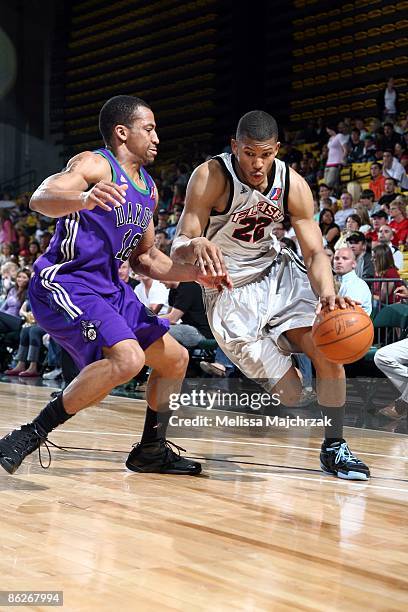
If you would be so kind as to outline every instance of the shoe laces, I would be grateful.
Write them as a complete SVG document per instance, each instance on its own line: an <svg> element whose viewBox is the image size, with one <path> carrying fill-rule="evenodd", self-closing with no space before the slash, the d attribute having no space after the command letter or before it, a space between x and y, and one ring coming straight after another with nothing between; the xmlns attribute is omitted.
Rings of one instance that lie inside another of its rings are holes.
<svg viewBox="0 0 408 612"><path fill-rule="evenodd" d="M329 450L336 452L335 463L337 464L342 462L349 463L359 463L358 458L353 455L348 446L347 442L343 442L338 449L334 448Z"/></svg>
<svg viewBox="0 0 408 612"><path fill-rule="evenodd" d="M38 449L39 459L40 466L44 469L48 469L50 467L51 463L51 454L49 446L50 445L61 450L65 452L68 452L68 450L54 443L47 438L49 437L45 437L40 445ZM42 460L41 449L43 445L46 449L48 454L48 464L46 465L43 464Z"/></svg>
<svg viewBox="0 0 408 612"><path fill-rule="evenodd" d="M167 454L170 454L175 457L177 461L180 456L180 451L186 452L186 449L166 439L161 439L161 444L166 448ZM174 447L177 451L177 455L174 451L172 447Z"/></svg>
<svg viewBox="0 0 408 612"><path fill-rule="evenodd" d="M50 445L55 447L66 452L68 452L66 448L61 447L49 440L46 433L42 428L35 424L34 429L29 428L26 432L24 437L14 443L16 449L21 452L27 442L31 442L33 438L40 439L40 444L38 448L39 461L40 465L43 469L48 469L51 464L51 454L49 446ZM44 466L42 459L41 448L43 444L46 449L48 454L48 464Z"/></svg>

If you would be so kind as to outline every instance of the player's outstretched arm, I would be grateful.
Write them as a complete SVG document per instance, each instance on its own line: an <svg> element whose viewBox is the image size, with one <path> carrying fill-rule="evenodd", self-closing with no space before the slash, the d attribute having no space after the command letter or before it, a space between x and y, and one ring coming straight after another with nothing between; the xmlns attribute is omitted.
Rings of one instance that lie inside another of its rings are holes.
<svg viewBox="0 0 408 612"><path fill-rule="evenodd" d="M85 209L91 210L98 207L109 212L114 206L119 206L126 201L124 197L126 193L127 185L117 185L110 180L111 172L109 163L100 155L88 151L77 155L69 161L66 168L61 172L45 179L32 195L30 202L30 208L50 217L57 218ZM92 184L92 189L88 190Z"/></svg>
<svg viewBox="0 0 408 612"><path fill-rule="evenodd" d="M314 205L311 191L305 180L297 173L290 169L290 187L288 205L292 225L295 231L308 272L309 278L313 289L320 298L317 312L326 306L333 310L336 304L343 308L349 304L353 305L357 302L347 298L336 296L332 272L329 260L324 251L321 231L313 217L314 213Z"/></svg>
<svg viewBox="0 0 408 612"><path fill-rule="evenodd" d="M139 244L130 255L129 262L132 269L137 273L142 274L156 280L163 281L171 281L188 282L195 281L206 287L222 289L225 286L231 289L232 283L227 274L213 275L203 274L197 266L187 263L181 264L174 261L154 246L154 226L152 220L149 226Z"/></svg>
<svg viewBox="0 0 408 612"><path fill-rule="evenodd" d="M227 273L221 250L202 235L207 225L212 209L218 206L224 207L227 199L228 184L218 162L214 160L209 160L198 167L191 176L187 188L184 209L178 224L172 247L171 256L174 261L196 263L203 274L220 275Z"/></svg>

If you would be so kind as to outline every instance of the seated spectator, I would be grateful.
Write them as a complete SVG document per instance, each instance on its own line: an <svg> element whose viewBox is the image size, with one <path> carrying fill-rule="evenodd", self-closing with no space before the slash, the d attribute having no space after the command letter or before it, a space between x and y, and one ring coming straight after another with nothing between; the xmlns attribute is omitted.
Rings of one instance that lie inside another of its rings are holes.
<svg viewBox="0 0 408 612"><path fill-rule="evenodd" d="M354 125L360 132L360 137L361 141L364 141L369 135L369 134L366 129L365 126L363 119L359 117L355 117L354 121Z"/></svg>
<svg viewBox="0 0 408 612"><path fill-rule="evenodd" d="M361 140L360 130L358 128L354 127L351 132L350 138L347 144L348 152L347 161L349 164L354 163L359 163L363 161L364 151L364 144Z"/></svg>
<svg viewBox="0 0 408 612"><path fill-rule="evenodd" d="M155 233L155 237L154 241L156 248L163 252L167 255L169 255L170 251L170 244L171 244L167 236L167 232L163 230L156 230Z"/></svg>
<svg viewBox="0 0 408 612"><path fill-rule="evenodd" d="M374 359L376 366L385 374L398 390L401 395L391 404L379 410L379 413L389 418L398 420L407 416L408 410L408 337L406 339L390 344L379 349L376 353ZM395 294L399 297L403 297L408 298L408 290L404 285L395 290Z"/></svg>
<svg viewBox="0 0 408 612"><path fill-rule="evenodd" d="M327 209L331 211L333 215L335 215L338 209L337 200L333 202L332 198L323 198L321 201L321 207L320 212L324 209ZM320 213L318 214L317 220L318 222Z"/></svg>
<svg viewBox="0 0 408 612"><path fill-rule="evenodd" d="M394 179L399 186L404 189L406 188L406 175L405 170L401 163L393 156L392 150L388 150L383 152L383 160L382 173L385 178L389 177Z"/></svg>
<svg viewBox="0 0 408 612"><path fill-rule="evenodd" d="M401 164L401 159L404 153L404 150L401 143L396 143L394 147L393 154L393 155Z"/></svg>
<svg viewBox="0 0 408 612"><path fill-rule="evenodd" d="M400 277L399 273L395 265L392 253L389 247L384 244L381 244L373 248L372 255L376 278L387 279L399 279ZM373 297L376 302L380 302L382 304L390 304L394 303L394 290L402 284L399 280L395 282L373 282Z"/></svg>
<svg viewBox="0 0 408 612"><path fill-rule="evenodd" d="M47 249L50 243L52 236L51 232L45 231L44 231L39 241L41 253L44 254Z"/></svg>
<svg viewBox="0 0 408 612"><path fill-rule="evenodd" d="M342 232L340 237L334 246L334 250L336 251L340 248L343 248L347 246L346 242L348 237L353 233L359 230L361 225L361 220L359 215L354 213L347 217L345 229Z"/></svg>
<svg viewBox="0 0 408 612"><path fill-rule="evenodd" d="M42 344L42 339L46 332L36 324L29 302L26 300L20 310L20 315L25 321L21 329L19 346L16 358L17 362L15 367L4 372L6 376L18 376L22 378L31 377L36 377L40 376L40 355ZM29 364L27 368L27 361Z"/></svg>
<svg viewBox="0 0 408 612"><path fill-rule="evenodd" d="M16 243L16 234L11 220L10 219L10 214L8 209L0 208L0 244L5 243Z"/></svg>
<svg viewBox="0 0 408 612"><path fill-rule="evenodd" d="M353 202L351 194L346 191L341 194L340 198L342 206L342 208L336 212L335 217L335 223L339 226L342 231L346 225L346 221L348 217L356 212L352 206Z"/></svg>
<svg viewBox="0 0 408 612"><path fill-rule="evenodd" d="M380 210L371 216L372 225L372 229L365 233L366 238L371 241L373 247L377 245L378 241L378 233L379 229L388 223L388 216L386 212L382 210Z"/></svg>
<svg viewBox="0 0 408 612"><path fill-rule="evenodd" d="M5 301L0 308L0 333L5 333L18 330L22 324L20 310L26 299L30 276L30 271L23 269L17 273L16 280L16 285L11 287L8 292Z"/></svg>
<svg viewBox="0 0 408 612"><path fill-rule="evenodd" d="M160 209L158 212L157 224L156 225L156 230L165 230L167 235L168 220L169 214L167 210L165 209Z"/></svg>
<svg viewBox="0 0 408 612"><path fill-rule="evenodd" d="M341 296L347 296L361 303L362 307L368 315L371 315L372 307L372 297L370 289L367 283L356 275L355 269L357 265L355 256L351 248L345 247L337 250L334 255L333 268L336 276L340 283L340 287L337 293Z"/></svg>
<svg viewBox="0 0 408 612"><path fill-rule="evenodd" d="M356 266L355 271L358 277L364 280L374 278L374 267L371 255L367 250L367 240L362 232L358 231L351 234L347 240L347 246L349 246L353 252L356 258Z"/></svg>
<svg viewBox="0 0 408 612"><path fill-rule="evenodd" d="M135 294L142 303L156 314L163 314L167 312L168 308L168 297L169 291L164 284L157 280L152 279L142 275L138 275L137 280L141 281L134 290Z"/></svg>
<svg viewBox="0 0 408 612"><path fill-rule="evenodd" d="M395 265L399 270L403 270L403 255L401 251L396 247L392 245L394 233L393 229L388 225L384 225L379 228L378 235L378 243L383 244L390 248L392 253Z"/></svg>
<svg viewBox="0 0 408 612"><path fill-rule="evenodd" d="M377 162L373 162L370 168L371 180L369 184L369 188L374 194L374 200L378 201L384 191L385 187L385 178L382 174L382 170L381 165Z"/></svg>
<svg viewBox="0 0 408 612"><path fill-rule="evenodd" d="M19 270L18 266L15 262L11 261L4 264L3 265L0 270L0 304L3 304L6 298L7 294L11 287L15 286L17 274Z"/></svg>
<svg viewBox="0 0 408 612"><path fill-rule="evenodd" d="M401 138L399 134L394 131L394 124L388 121L384 123L383 130L383 135L380 139L380 145L383 151L393 151L395 144L401 144Z"/></svg>
<svg viewBox="0 0 408 612"><path fill-rule="evenodd" d="M118 273L120 280L129 285L134 290L139 283L136 279L130 276L130 265L128 260L124 262L123 262L119 268Z"/></svg>
<svg viewBox="0 0 408 612"><path fill-rule="evenodd" d="M23 260L25 261L29 256L30 255L28 247L28 234L24 231L19 234L17 240L17 251L19 263Z"/></svg>
<svg viewBox="0 0 408 612"><path fill-rule="evenodd" d="M38 242L34 240L33 240L29 242L28 248L29 252L29 256L27 257L26 258L26 263L31 266L33 265L36 260L41 255L40 246Z"/></svg>
<svg viewBox="0 0 408 612"><path fill-rule="evenodd" d="M334 249L334 245L337 241L340 236L340 230L339 226L335 222L333 213L328 209L323 209L320 214L319 219L319 225L322 235L326 242L327 246Z"/></svg>
<svg viewBox="0 0 408 612"><path fill-rule="evenodd" d="M198 345L202 341L206 339L212 339L213 335L209 326L204 306L201 287L196 282L183 282L181 283L166 283L166 285L171 287L169 292L168 301L170 309L166 314L161 314L161 317L169 320L171 324L169 332L179 343L188 348L192 348Z"/></svg>
<svg viewBox="0 0 408 612"><path fill-rule="evenodd" d="M359 199L359 203L363 205L367 210L368 214L371 216L376 212L381 211L381 206L377 203L374 202L375 196L374 192L370 189L366 189L361 192L361 194Z"/></svg>
<svg viewBox="0 0 408 612"><path fill-rule="evenodd" d="M364 139L364 144L362 153L361 162L365 163L370 162L376 162L376 147L374 138L369 134L367 134Z"/></svg>
<svg viewBox="0 0 408 612"><path fill-rule="evenodd" d="M381 206L384 204L390 204L396 197L396 184L393 178L385 178L385 186L384 191L377 204Z"/></svg>
<svg viewBox="0 0 408 612"><path fill-rule="evenodd" d="M11 243L5 242L1 244L0 245L0 267L4 264L12 260L13 252L13 248Z"/></svg>
<svg viewBox="0 0 408 612"><path fill-rule="evenodd" d="M394 231L394 235L393 239L392 244L397 247L404 244L407 240L408 236L408 221L406 211L406 202L399 200L394 200L390 205L390 214L391 220L389 225Z"/></svg>
<svg viewBox="0 0 408 612"><path fill-rule="evenodd" d="M372 227L371 220L368 214L367 210L362 204L358 203L357 203L355 207L355 211L358 216L359 216L361 224L359 230L361 232L365 234L370 231L371 231Z"/></svg>

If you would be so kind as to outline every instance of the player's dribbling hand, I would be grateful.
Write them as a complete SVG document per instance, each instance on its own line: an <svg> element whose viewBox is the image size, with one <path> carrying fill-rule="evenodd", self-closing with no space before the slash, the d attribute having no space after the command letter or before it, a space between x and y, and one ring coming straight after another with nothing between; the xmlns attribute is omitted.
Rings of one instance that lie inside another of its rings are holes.
<svg viewBox="0 0 408 612"><path fill-rule="evenodd" d="M352 299L346 296L344 297L332 294L328 296L321 296L318 304L315 311L317 315L325 308L332 311L337 307L344 309L350 306L361 305L361 302Z"/></svg>
<svg viewBox="0 0 408 612"><path fill-rule="evenodd" d="M115 183L106 181L100 181L94 185L91 190L83 193L83 207L89 210L92 210L98 206L104 210L111 211L113 207L120 207L126 202L125 197L128 186L127 184L119 185Z"/></svg>
<svg viewBox="0 0 408 612"><path fill-rule="evenodd" d="M229 289L233 289L233 284L231 279L228 274L229 273L214 276L206 274L199 272L197 278L197 282L204 287L212 289L216 289L220 292L225 288Z"/></svg>

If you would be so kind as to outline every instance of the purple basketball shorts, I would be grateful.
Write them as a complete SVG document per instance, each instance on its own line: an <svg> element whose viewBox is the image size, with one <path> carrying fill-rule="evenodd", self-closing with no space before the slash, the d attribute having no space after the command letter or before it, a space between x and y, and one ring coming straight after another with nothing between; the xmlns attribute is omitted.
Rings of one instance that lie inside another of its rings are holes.
<svg viewBox="0 0 408 612"><path fill-rule="evenodd" d="M29 295L32 310L38 325L49 333L51 337L70 354L77 366L81 369L103 357L103 347L111 347L122 340L129 339L137 340L143 350L147 348L169 330L169 320L159 318L139 301L131 287L122 282L115 295L103 296L94 292L91 287L75 283L64 283L54 280L50 283L36 275L30 280Z"/></svg>

